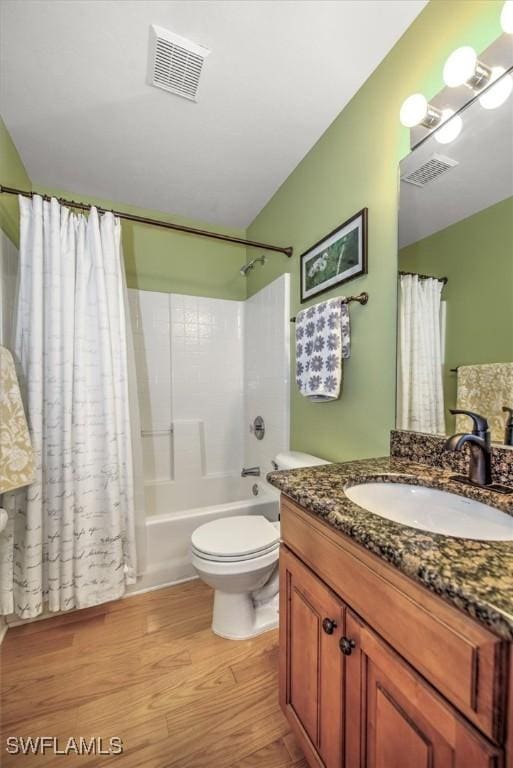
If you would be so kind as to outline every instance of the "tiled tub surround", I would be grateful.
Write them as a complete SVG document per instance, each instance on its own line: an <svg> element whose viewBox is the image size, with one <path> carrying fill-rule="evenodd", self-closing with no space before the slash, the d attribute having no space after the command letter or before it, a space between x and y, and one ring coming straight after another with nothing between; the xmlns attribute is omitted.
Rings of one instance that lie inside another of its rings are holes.
<svg viewBox="0 0 513 768"><path fill-rule="evenodd" d="M242 421L243 417L243 308L240 302L134 290L129 290L129 297L133 329L141 422L145 484L172 482L177 499L176 509L199 506L204 502L199 489L197 504L191 493L190 480L209 477L212 503L226 501L231 491L224 487L223 477L237 474L243 449ZM155 511L149 498L148 513Z"/></svg>
<svg viewBox="0 0 513 768"><path fill-rule="evenodd" d="M413 462L403 458L392 457L373 459L280 472L272 472L267 476L270 482L303 507L378 556L508 640L513 640L513 542L482 542L429 533L395 523L366 511L349 500L344 493L344 486L364 481L400 482L442 489L487 503L513 515L513 496L506 496L460 484L449 479L455 468L444 469Z"/></svg>
<svg viewBox="0 0 513 768"><path fill-rule="evenodd" d="M288 446L289 409L288 404L289 380L288 349L289 309L288 275L280 277L246 302L133 290L128 291L133 330L141 421L144 469L146 518L146 569L136 589L144 589L176 582L194 576L189 551L190 535L199 525L220 517L250 514L263 514L274 520L278 515L278 493L264 481L273 456ZM249 423L258 415L265 417L266 437L260 442L249 432ZM262 465L263 477L240 478L242 466ZM256 498L251 491L256 482L260 490Z"/></svg>
<svg viewBox="0 0 513 768"><path fill-rule="evenodd" d="M290 276L286 273L247 300L244 304L244 466L260 466L262 472L261 481L265 483L265 475L272 468L271 461L278 452L289 449L290 343L290 313L289 284ZM257 415L264 416L266 431L264 440L257 440L249 430L249 425Z"/></svg>
<svg viewBox="0 0 513 768"><path fill-rule="evenodd" d="M260 465L263 471L262 482L274 456L289 446L289 275L283 275L245 302L134 290L128 291L134 339L141 422L147 509L148 515L232 501L248 496L255 478L239 479L242 466ZM266 428L265 440L259 441L249 432L249 425L258 414L264 417Z"/></svg>

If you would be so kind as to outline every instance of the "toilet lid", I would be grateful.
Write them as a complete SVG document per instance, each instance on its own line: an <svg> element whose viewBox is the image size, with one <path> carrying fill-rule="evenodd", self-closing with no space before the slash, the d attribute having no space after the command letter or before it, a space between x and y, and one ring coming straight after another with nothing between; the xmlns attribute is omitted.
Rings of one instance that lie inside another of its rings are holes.
<svg viewBox="0 0 513 768"><path fill-rule="evenodd" d="M191 543L194 550L219 559L232 558L245 558L249 555L255 555L271 549L279 544L279 529L262 516L250 515L248 516L237 516L218 519L202 525L193 532L191 539Z"/></svg>

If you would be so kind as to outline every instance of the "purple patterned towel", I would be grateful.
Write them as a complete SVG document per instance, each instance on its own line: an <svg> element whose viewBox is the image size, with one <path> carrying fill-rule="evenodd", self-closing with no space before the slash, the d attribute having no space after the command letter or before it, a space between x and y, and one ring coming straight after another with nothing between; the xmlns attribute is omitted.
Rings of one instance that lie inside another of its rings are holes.
<svg viewBox="0 0 513 768"><path fill-rule="evenodd" d="M350 325L348 304L340 297L317 304L299 312L296 321L296 381L302 395L314 402L328 402L339 398L342 381L342 359L350 358Z"/></svg>

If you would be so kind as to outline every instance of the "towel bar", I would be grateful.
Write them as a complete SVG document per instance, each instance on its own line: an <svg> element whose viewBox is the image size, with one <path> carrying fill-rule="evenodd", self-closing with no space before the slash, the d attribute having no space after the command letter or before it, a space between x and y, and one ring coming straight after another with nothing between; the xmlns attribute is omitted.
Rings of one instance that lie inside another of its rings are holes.
<svg viewBox="0 0 513 768"><path fill-rule="evenodd" d="M343 303L348 304L352 302L357 302L362 305L366 305L369 299L369 295L367 292L363 292L357 295L344 298ZM290 318L290 322L296 322L296 316Z"/></svg>

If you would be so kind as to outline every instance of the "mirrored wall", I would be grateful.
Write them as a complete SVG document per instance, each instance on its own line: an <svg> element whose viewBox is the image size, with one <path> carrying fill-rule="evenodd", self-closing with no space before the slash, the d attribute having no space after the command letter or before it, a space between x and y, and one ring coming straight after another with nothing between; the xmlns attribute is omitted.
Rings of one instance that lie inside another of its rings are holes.
<svg viewBox="0 0 513 768"><path fill-rule="evenodd" d="M448 143L440 143L434 133L407 156L400 164L398 355L397 366L397 428L423 432L448 434L471 431L472 425L468 416L451 416L450 409L471 410L487 417L494 443L508 442L508 422L513 414L513 112L510 98L503 105L495 109L486 109L476 100L461 112L462 128L458 136Z"/></svg>

